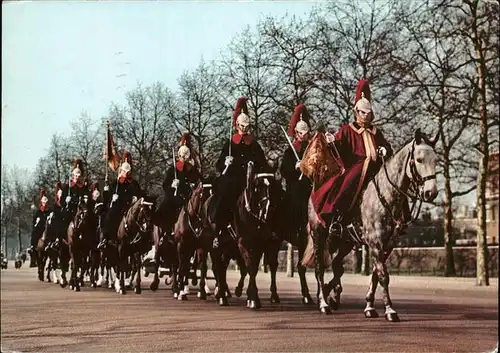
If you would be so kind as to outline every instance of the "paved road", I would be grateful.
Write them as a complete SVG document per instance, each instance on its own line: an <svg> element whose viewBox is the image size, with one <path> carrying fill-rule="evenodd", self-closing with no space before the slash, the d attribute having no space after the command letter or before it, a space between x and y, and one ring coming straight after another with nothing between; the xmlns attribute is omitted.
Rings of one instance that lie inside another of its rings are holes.
<svg viewBox="0 0 500 353"><path fill-rule="evenodd" d="M162 283L157 293L149 290L150 277L143 281L143 294L137 295L131 291L121 296L107 289L85 287L79 294L52 284L39 282L33 269L24 268L16 271L10 263L9 270L1 270L1 336L2 352L14 351L21 352L154 352L177 351L201 352L310 351L335 352L491 352L498 342L498 279L494 279L490 287L476 287L473 279L392 276L391 281L392 299L402 321L398 323L389 323L382 317L369 320L363 317L364 300L368 279L359 275L345 274L342 308L330 316L321 316L314 307L306 307L301 304L298 278L286 278L282 272L277 275L281 304L269 304L269 274L260 273L258 279L263 307L259 312L253 312L246 308L244 298L230 298L230 307L217 307L212 296L205 302L199 301L193 293L188 301L182 302L172 299L170 290ZM234 288L238 278L235 272L228 273L230 287ZM315 288L314 275L308 273L309 288ZM384 314L380 300L376 302L379 314Z"/></svg>

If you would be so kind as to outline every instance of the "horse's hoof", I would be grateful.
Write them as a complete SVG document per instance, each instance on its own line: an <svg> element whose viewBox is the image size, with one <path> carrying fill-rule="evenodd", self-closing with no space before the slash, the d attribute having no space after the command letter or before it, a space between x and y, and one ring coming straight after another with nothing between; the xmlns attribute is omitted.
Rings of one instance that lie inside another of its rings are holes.
<svg viewBox="0 0 500 353"><path fill-rule="evenodd" d="M385 316L386 320L390 322L400 322L400 319L397 313L393 312L395 313L386 313Z"/></svg>
<svg viewBox="0 0 500 353"><path fill-rule="evenodd" d="M142 292L142 291L141 287L135 287L134 292L135 290L135 294L141 294Z"/></svg>
<svg viewBox="0 0 500 353"><path fill-rule="evenodd" d="M72 284L70 284L69 287L70 290L73 290L74 288Z"/></svg>
<svg viewBox="0 0 500 353"><path fill-rule="evenodd" d="M80 287L76 286L74 288L75 293L76 292L80 292Z"/></svg>
<svg viewBox="0 0 500 353"><path fill-rule="evenodd" d="M200 292L202 291L198 292L198 298L201 300L206 300L207 298L207 293L205 292Z"/></svg>
<svg viewBox="0 0 500 353"><path fill-rule="evenodd" d="M376 310L374 309L369 309L364 312L365 318L378 318L379 316Z"/></svg>
<svg viewBox="0 0 500 353"><path fill-rule="evenodd" d="M249 308L253 310L257 310L261 308L261 306L260 302L255 300L251 300L249 304Z"/></svg>
<svg viewBox="0 0 500 353"><path fill-rule="evenodd" d="M237 286L235 289L235 296L239 298L240 296L241 298L242 292L242 287Z"/></svg>
<svg viewBox="0 0 500 353"><path fill-rule="evenodd" d="M173 296L174 299L177 299L179 295L177 294L179 293L174 293Z"/></svg>
<svg viewBox="0 0 500 353"><path fill-rule="evenodd" d="M305 296L303 296L302 299L302 303L305 305L310 305L314 304L314 302L311 296L309 295Z"/></svg>
<svg viewBox="0 0 500 353"><path fill-rule="evenodd" d="M155 291L158 289L159 285L158 281L154 282L153 281L150 285L150 290Z"/></svg>
<svg viewBox="0 0 500 353"><path fill-rule="evenodd" d="M277 294L273 294L272 296L271 294L270 302L273 303L280 303L280 299L278 295Z"/></svg>
<svg viewBox="0 0 500 353"><path fill-rule="evenodd" d="M331 315L332 313L331 308L329 307L321 307L320 309L320 313L326 315Z"/></svg>
<svg viewBox="0 0 500 353"><path fill-rule="evenodd" d="M91 284L91 288L94 288L94 290L97 286L95 282L94 282L92 283Z"/></svg>
<svg viewBox="0 0 500 353"><path fill-rule="evenodd" d="M228 302L227 298L219 298L219 306L227 306L229 305Z"/></svg>
<svg viewBox="0 0 500 353"><path fill-rule="evenodd" d="M80 281L79 283L80 287L85 287L84 281Z"/></svg>
<svg viewBox="0 0 500 353"><path fill-rule="evenodd" d="M331 309L335 310L335 311L339 309L339 305L338 300L337 302L334 298L330 297L329 296L328 303L331 308Z"/></svg>
<svg viewBox="0 0 500 353"><path fill-rule="evenodd" d="M183 295L179 295L178 300L183 301L187 301L188 299L187 295L185 294L181 294Z"/></svg>
<svg viewBox="0 0 500 353"><path fill-rule="evenodd" d="M124 289L119 289L118 293L122 295L124 295L126 293Z"/></svg>
<svg viewBox="0 0 500 353"><path fill-rule="evenodd" d="M62 287L60 288L65 288L67 286L67 282L65 281L61 281L60 286Z"/></svg>

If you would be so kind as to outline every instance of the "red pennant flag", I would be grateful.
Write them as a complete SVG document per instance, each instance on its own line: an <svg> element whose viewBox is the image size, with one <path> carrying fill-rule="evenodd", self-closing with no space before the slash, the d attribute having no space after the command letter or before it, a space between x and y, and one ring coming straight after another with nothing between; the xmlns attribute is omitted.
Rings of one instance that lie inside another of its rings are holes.
<svg viewBox="0 0 500 353"><path fill-rule="evenodd" d="M107 125L107 136L105 149L104 154L104 158L108 163L110 168L114 171L118 170L119 164L119 158L116 152L116 150L112 135L110 131L110 125L108 120Z"/></svg>

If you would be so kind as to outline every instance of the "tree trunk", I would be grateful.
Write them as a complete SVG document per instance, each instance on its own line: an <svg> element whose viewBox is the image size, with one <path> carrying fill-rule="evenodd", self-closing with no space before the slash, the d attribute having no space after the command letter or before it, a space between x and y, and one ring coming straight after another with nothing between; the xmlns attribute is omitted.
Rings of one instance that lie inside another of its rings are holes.
<svg viewBox="0 0 500 353"><path fill-rule="evenodd" d="M488 175L489 153L488 126L487 102L486 89L486 73L487 73L482 43L478 27L478 1L474 1L469 3L471 11L472 36L472 41L475 49L476 69L479 90L480 138L479 147L481 155L479 162L479 171L477 181L477 187L476 191L477 195L477 215L478 219L477 230L476 284L489 286L488 259L488 251L486 235L486 183Z"/></svg>
<svg viewBox="0 0 500 353"><path fill-rule="evenodd" d="M444 175L445 173L445 191L444 214L444 235L445 257L445 266L444 275L445 277L456 276L454 261L452 241L452 222L453 218L452 211L452 194L450 180L449 175L449 169L445 168Z"/></svg>
<svg viewBox="0 0 500 353"><path fill-rule="evenodd" d="M294 258L293 245L290 243L288 243L287 246L287 277L294 277Z"/></svg>
<svg viewBox="0 0 500 353"><path fill-rule="evenodd" d="M362 257L361 274L367 276L371 274L370 257L369 253L369 249L367 245L363 245L362 248Z"/></svg>
<svg viewBox="0 0 500 353"><path fill-rule="evenodd" d="M18 230L17 237L18 235L18 238L19 252L23 251L22 250L22 245L21 234L20 219L18 218L17 226Z"/></svg>

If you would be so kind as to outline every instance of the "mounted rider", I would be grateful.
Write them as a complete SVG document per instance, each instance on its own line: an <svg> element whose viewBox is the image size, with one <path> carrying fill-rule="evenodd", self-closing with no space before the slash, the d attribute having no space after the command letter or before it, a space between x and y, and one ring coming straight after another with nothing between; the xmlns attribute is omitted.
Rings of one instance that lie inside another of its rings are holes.
<svg viewBox="0 0 500 353"><path fill-rule="evenodd" d="M66 193L69 187L68 184L62 184L61 182L57 182L55 186L55 203L49 216L53 231L47 233L46 246L46 250L50 248L57 248L60 243L62 236L66 233L63 227L63 209L64 205L63 194Z"/></svg>
<svg viewBox="0 0 500 353"><path fill-rule="evenodd" d="M339 154L345 169L344 173L335 176L327 181L311 194L314 207L324 228L330 222L329 233L337 233L340 225L346 225L350 223L354 215L363 190L382 165L381 157L389 158L393 155L393 150L379 129L372 124L374 118L371 100L371 93L368 81L360 80L356 88L354 107L355 121L349 124L343 125L335 135L327 132L325 136L328 144L334 144Z"/></svg>
<svg viewBox="0 0 500 353"><path fill-rule="evenodd" d="M45 229L46 221L51 211L48 205L48 199L45 192L44 187L40 191L40 197L39 206L36 210L33 215L32 222L32 227L30 247L28 248L28 252L32 255L42 234Z"/></svg>
<svg viewBox="0 0 500 353"><path fill-rule="evenodd" d="M123 152L122 159L117 180L113 181L110 186L105 185L104 190L104 203L107 207L107 212L102 225L101 240L97 249L103 248L108 242L116 240L116 235L121 218L133 202L144 195L137 181L132 178L132 160L130 152Z"/></svg>
<svg viewBox="0 0 500 353"><path fill-rule="evenodd" d="M89 192L88 186L85 177L85 172L82 160L77 158L74 161L73 169L71 175L71 181L69 185L69 194L65 196L65 204L66 208L69 212L69 218L73 217L76 213L78 205L82 197L87 196L88 198Z"/></svg>
<svg viewBox="0 0 500 353"><path fill-rule="evenodd" d="M264 152L261 146L250 133L250 119L247 104L247 98L241 96L236 103L233 115L233 127L237 130L236 134L232 135L231 142L227 141L224 145L216 165L216 168L220 175L217 181L217 186L210 205L209 212L209 221L215 226L216 234L221 235L223 230L230 227L230 221L232 213L235 209L237 199L245 188L246 184L246 180L247 166L249 161L253 161L254 165L254 169L256 173L262 172L268 168Z"/></svg>
<svg viewBox="0 0 500 353"><path fill-rule="evenodd" d="M280 172L286 182L285 200L285 204L289 211L285 213L292 216L289 223L289 237L295 237L297 233L306 231L308 201L312 188L312 184L309 178L308 178L300 172L300 164L310 140L310 115L305 105L300 104L295 107L294 113L291 118L288 130L289 137L294 139L293 150L291 145L285 150L282 163L280 168Z"/></svg>
<svg viewBox="0 0 500 353"><path fill-rule="evenodd" d="M159 207L156 213L156 222L162 229L170 231L172 230L181 209L187 202L194 187L201 179L201 175L199 171L195 153L193 147L191 135L185 132L180 139L177 154L178 159L175 162L167 171L166 176L162 185L164 193L164 199L162 203Z"/></svg>

